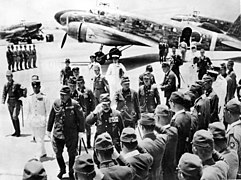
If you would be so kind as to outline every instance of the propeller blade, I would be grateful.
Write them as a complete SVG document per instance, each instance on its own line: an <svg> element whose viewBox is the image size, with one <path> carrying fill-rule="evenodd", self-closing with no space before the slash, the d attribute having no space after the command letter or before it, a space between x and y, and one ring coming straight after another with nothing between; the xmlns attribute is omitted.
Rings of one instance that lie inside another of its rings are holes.
<svg viewBox="0 0 241 180"><path fill-rule="evenodd" d="M61 49L62 49L64 45L67 38L67 34L68 35L66 32L65 34L62 41L61 45Z"/></svg>

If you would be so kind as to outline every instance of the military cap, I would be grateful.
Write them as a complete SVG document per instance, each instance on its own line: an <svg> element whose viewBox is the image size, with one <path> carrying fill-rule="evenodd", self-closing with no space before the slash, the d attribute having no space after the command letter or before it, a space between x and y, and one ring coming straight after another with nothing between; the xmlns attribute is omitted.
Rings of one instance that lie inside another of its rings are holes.
<svg viewBox="0 0 241 180"><path fill-rule="evenodd" d="M110 102L111 101L110 98L109 93L103 93L105 94L101 94L100 97L100 102Z"/></svg>
<svg viewBox="0 0 241 180"><path fill-rule="evenodd" d="M170 64L167 62L163 62L162 64L162 68L166 67L170 67Z"/></svg>
<svg viewBox="0 0 241 180"><path fill-rule="evenodd" d="M213 135L211 134L212 133L206 130L199 130L197 131L196 131L193 137L193 138L192 142L194 146L196 146L204 148L209 148L213 149L213 145L214 147L213 142L214 144Z"/></svg>
<svg viewBox="0 0 241 180"><path fill-rule="evenodd" d="M221 63L220 65L221 69L226 69L226 64L225 63Z"/></svg>
<svg viewBox="0 0 241 180"><path fill-rule="evenodd" d="M60 91L60 94L67 95L65 94L70 94L70 90L69 86L64 85L64 87L63 85Z"/></svg>
<svg viewBox="0 0 241 180"><path fill-rule="evenodd" d="M192 91L193 92L202 90L202 86L198 84L193 84L192 86L191 84L190 91Z"/></svg>
<svg viewBox="0 0 241 180"><path fill-rule="evenodd" d="M234 98L229 101L228 102L225 107L225 109L231 112L231 113L235 113L240 114L241 110L241 104L239 100L238 102L238 100Z"/></svg>
<svg viewBox="0 0 241 180"><path fill-rule="evenodd" d="M151 78L149 73L144 73L143 78L144 79L150 79Z"/></svg>
<svg viewBox="0 0 241 180"><path fill-rule="evenodd" d="M113 148L113 144L111 136L110 137L109 133L105 132L106 133L103 133L97 136L96 140L95 141L95 149L100 150L107 150Z"/></svg>
<svg viewBox="0 0 241 180"><path fill-rule="evenodd" d="M31 82L40 82L39 76L37 75L33 75L31 80L33 81Z"/></svg>
<svg viewBox="0 0 241 180"><path fill-rule="evenodd" d="M79 67L75 67L71 69L73 70L71 71L79 71Z"/></svg>
<svg viewBox="0 0 241 180"><path fill-rule="evenodd" d="M217 77L219 73L217 71L213 70L207 70L207 75L208 75L215 78Z"/></svg>
<svg viewBox="0 0 241 180"><path fill-rule="evenodd" d="M206 82L213 81L213 78L209 75L205 74L202 79L205 83Z"/></svg>
<svg viewBox="0 0 241 180"><path fill-rule="evenodd" d="M202 175L202 162L200 158L196 155L189 153L184 153L181 157L179 161L178 168L182 173L189 177L197 177Z"/></svg>
<svg viewBox="0 0 241 180"><path fill-rule="evenodd" d="M170 111L168 107L168 106L161 104L162 105L157 105L157 107L155 109L155 115L162 116L169 116L170 115Z"/></svg>
<svg viewBox="0 0 241 180"><path fill-rule="evenodd" d="M153 69L151 65L147 65L146 67L146 71L153 72Z"/></svg>
<svg viewBox="0 0 241 180"><path fill-rule="evenodd" d="M32 159L30 160L25 164L24 169L23 176L23 180L31 180L35 179L42 180L47 180L47 175L45 170L41 162L36 159Z"/></svg>
<svg viewBox="0 0 241 180"><path fill-rule="evenodd" d="M221 122L215 122L210 124L209 125L209 129L212 134L214 139L225 139L226 133L224 124Z"/></svg>
<svg viewBox="0 0 241 180"><path fill-rule="evenodd" d="M24 45L25 48L28 46Z"/></svg>
<svg viewBox="0 0 241 180"><path fill-rule="evenodd" d="M91 178L94 178L96 174L95 172L94 163L90 154L85 154L81 155L77 157L76 157L74 165L73 169L74 168L75 173L83 174Z"/></svg>
<svg viewBox="0 0 241 180"><path fill-rule="evenodd" d="M76 80L78 82L85 82L84 79L84 77L83 76L79 76Z"/></svg>
<svg viewBox="0 0 241 180"><path fill-rule="evenodd" d="M182 92L176 91L174 93L173 91L170 97L169 101L171 101L177 104L183 104L184 102L184 94Z"/></svg>
<svg viewBox="0 0 241 180"><path fill-rule="evenodd" d="M12 76L13 74L11 70L7 70L6 72L6 76Z"/></svg>
<svg viewBox="0 0 241 180"><path fill-rule="evenodd" d="M152 117L154 116L149 113L146 114L142 114L141 116L141 120L140 118L139 123L142 125L155 125L155 119Z"/></svg>
<svg viewBox="0 0 241 180"><path fill-rule="evenodd" d="M65 63L70 63L70 59L67 58L65 61Z"/></svg>
<svg viewBox="0 0 241 180"><path fill-rule="evenodd" d="M68 85L69 84L75 85L76 83L76 78L71 76L68 81Z"/></svg>
<svg viewBox="0 0 241 180"><path fill-rule="evenodd" d="M121 83L122 84L130 83L129 77L125 76L123 78L122 76Z"/></svg>
<svg viewBox="0 0 241 180"><path fill-rule="evenodd" d="M126 127L128 128L124 128L121 134L120 140L123 142L127 142L130 143L135 142L137 141L137 137L135 131L136 130L130 127Z"/></svg>
<svg viewBox="0 0 241 180"><path fill-rule="evenodd" d="M229 65L233 66L234 65L234 61L230 59L229 61L228 59L227 65Z"/></svg>

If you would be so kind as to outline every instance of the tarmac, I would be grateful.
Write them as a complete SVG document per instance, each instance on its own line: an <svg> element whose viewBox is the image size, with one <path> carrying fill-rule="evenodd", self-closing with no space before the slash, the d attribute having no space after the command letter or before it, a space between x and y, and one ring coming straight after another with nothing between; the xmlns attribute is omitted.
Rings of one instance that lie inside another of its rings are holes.
<svg viewBox="0 0 241 180"><path fill-rule="evenodd" d="M64 32L60 30L54 30L50 32L54 34L54 42L49 43L43 42L32 42L36 44L37 56L37 68L15 72L14 73L14 80L21 83L23 86L28 88L28 94L32 94L31 81L31 76L35 74L39 75L42 83L42 92L44 92L52 102L59 97L60 83L60 70L65 66L64 61L66 58L70 58L71 64L72 67L76 66L80 67L80 74L84 76L88 75L88 70L89 56L100 49L100 45L96 44L80 43L68 37L63 49L60 48L61 42L64 35ZM0 179L17 180L22 179L23 169L26 162L30 159L34 157L36 145L32 140L31 129L27 120L25 110L23 105L23 112L24 119L22 119L22 113L20 113L21 129L21 137L12 137L13 129L8 110L6 104L4 105L0 105L0 144L3 148L0 148ZM155 76L157 84L161 84L164 77L158 57L158 47L142 47L134 46L122 52L122 62L125 66L127 70L127 74L130 78L130 87L138 92L138 81L139 75L145 71L146 65L151 64L153 67L153 72ZM59 179L55 176L59 173L57 162L51 145L51 142L46 135L45 144L47 152L47 157L43 159L43 164L48 176L49 180ZM236 60L234 69L237 75L237 80L241 79L241 71L239 71L241 64L237 62L241 60L241 51L237 52L220 52L212 53L206 52L206 55L210 57L216 65L226 61L227 57L234 57L239 56ZM3 85L7 82L6 80L5 73L7 69L6 52L6 43L2 40L0 43L0 58L2 56L0 70L0 93L2 93ZM181 73L183 78L181 91L187 90L186 78L195 75L189 73L188 68L190 66L190 62L186 62L181 68ZM104 75L109 63L109 62L101 67ZM161 103L165 103L163 92L160 92L161 98ZM104 47L103 52L108 53L111 47ZM92 139L96 128L92 127ZM65 150L64 157L67 163L67 154ZM25 104L26 99L23 99L23 103ZM82 153L85 153L83 149L82 147ZM88 153L92 153L91 149ZM87 80L86 84L90 83Z"/></svg>

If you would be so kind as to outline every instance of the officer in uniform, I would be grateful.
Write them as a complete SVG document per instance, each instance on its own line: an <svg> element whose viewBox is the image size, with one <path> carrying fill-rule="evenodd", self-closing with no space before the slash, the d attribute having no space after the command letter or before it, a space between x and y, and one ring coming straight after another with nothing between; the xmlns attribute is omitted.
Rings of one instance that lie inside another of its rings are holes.
<svg viewBox="0 0 241 180"><path fill-rule="evenodd" d="M139 141L139 146L144 149L149 153L150 153L153 158L153 163L151 167L149 180L158 180L162 179L162 161L166 145L167 137L167 135L163 134L157 134L157 136L154 132L155 126L155 120L152 115L148 114L143 114L140 120L139 121L140 128L143 135L142 139L143 140Z"/></svg>
<svg viewBox="0 0 241 180"><path fill-rule="evenodd" d="M80 75L78 74L80 74L79 71L79 67L74 67L73 69L72 67L73 77L76 79L78 79Z"/></svg>
<svg viewBox="0 0 241 180"><path fill-rule="evenodd" d="M117 151L121 151L120 144L120 135L124 127L124 125L122 117L119 111L116 110L111 108L110 105L111 101L108 93L106 93L100 95L100 104L97 105L94 111L89 114L86 119L86 124L91 125L95 124L96 126L96 132L94 140L99 135L105 132L108 132L112 138Z"/></svg>
<svg viewBox="0 0 241 180"><path fill-rule="evenodd" d="M188 152L189 143L192 141L189 138L191 126L191 118L190 114L186 113L184 106L184 94L180 92L177 91L172 93L170 99L169 98L170 106L172 111L175 112L174 116L173 116L170 124L178 129L178 139L176 157L178 162L183 153Z"/></svg>
<svg viewBox="0 0 241 180"><path fill-rule="evenodd" d="M83 77L81 76L79 76L79 78L77 80L78 91L81 93L84 99L83 104L85 108L84 107L85 113L85 117L87 117L90 113L91 112L95 109L95 98L92 91L89 88L85 87L85 82ZM86 124L85 123L86 131L87 147L87 148L91 148L91 129L90 125Z"/></svg>
<svg viewBox="0 0 241 180"><path fill-rule="evenodd" d="M20 125L18 115L19 117L20 110L22 103L22 101L18 99L23 96L21 89L21 84L16 83L13 79L13 75L11 71L7 70L6 75L8 82L4 85L2 97L2 103L4 104L8 95L8 99L7 102L8 108L15 131L12 135L13 136L19 137L20 135Z"/></svg>
<svg viewBox="0 0 241 180"><path fill-rule="evenodd" d="M24 65L25 69L28 69L28 64L29 54L29 50L28 52L27 47L28 46L24 45L24 52L23 50L24 56Z"/></svg>
<svg viewBox="0 0 241 180"><path fill-rule="evenodd" d="M77 153L78 137L81 139L83 135L85 129L84 125L85 121L82 110L78 102L70 98L70 88L67 86L63 86L60 91L60 99L55 100L51 109L48 121L47 130L48 136L51 137L51 132L54 128L53 132L52 143L55 154L56 152L56 157L58 164L60 168L60 172L57 176L60 180L66 172L65 162L62 155L65 144L66 145L69 157L69 175L70 179L74 179L73 172L73 166L75 161L75 157Z"/></svg>
<svg viewBox="0 0 241 180"><path fill-rule="evenodd" d="M15 67L14 68L15 64L17 64L17 59L16 46L14 51L14 47L12 44L11 49L13 54L13 58L12 71L13 73L15 71L14 69ZM16 71L17 71L18 66L17 68L16 66Z"/></svg>
<svg viewBox="0 0 241 180"><path fill-rule="evenodd" d="M239 160L238 156L237 151L228 147L226 135L226 132L224 124L221 122L215 122L209 125L209 129L213 136L214 140L214 149L218 152L219 152L222 157L226 160L229 165L229 169L227 179L236 179L239 166Z"/></svg>
<svg viewBox="0 0 241 180"><path fill-rule="evenodd" d="M200 52L201 56L199 58L197 63L198 73L198 79L201 80L202 80L203 75L206 74L208 69L209 69L212 64L211 60L203 54L205 54L205 53L204 49L201 49Z"/></svg>
<svg viewBox="0 0 241 180"><path fill-rule="evenodd" d="M169 103L169 99L171 95L172 92L176 91L176 81L175 74L170 69L170 64L166 62L163 62L162 65L163 73L164 71L165 75L163 82L160 87L163 92L164 90L164 97L166 97L166 104L169 108L170 107Z"/></svg>
<svg viewBox="0 0 241 180"><path fill-rule="evenodd" d="M73 75L71 68L69 65L70 65L70 59L66 59L65 62L66 67L60 71L60 83L64 85L67 85L68 81L68 79L71 78L69 77Z"/></svg>
<svg viewBox="0 0 241 180"><path fill-rule="evenodd" d="M28 68L32 68L33 52L32 48L31 50L31 45L29 45L29 53L28 64Z"/></svg>
<svg viewBox="0 0 241 180"><path fill-rule="evenodd" d="M176 155L178 136L178 131L176 127L170 126L171 116L171 112L169 108L165 105L158 105L155 110L154 116L156 123L156 125L155 130L159 133L168 135L168 137L165 150L163 157L162 163L163 171L163 180L176 180L175 174L176 166Z"/></svg>
<svg viewBox="0 0 241 180"><path fill-rule="evenodd" d="M204 83L203 85L205 92L204 90L204 94L210 101L210 112L211 116L210 121L211 122L219 121L219 117L218 115L219 109L218 111L219 98L216 93L217 92L214 92L212 87L213 79L210 75L205 74L202 79Z"/></svg>
<svg viewBox="0 0 241 180"><path fill-rule="evenodd" d="M143 77L144 83L144 85L140 86L139 89L138 94L140 103L140 107L141 113L154 113L155 109L158 104L160 104L160 98L158 90L156 84L151 85L151 78L149 74L145 74Z"/></svg>
<svg viewBox="0 0 241 180"><path fill-rule="evenodd" d="M228 60L227 65L228 73L227 71L228 76L232 79L232 89L231 87L232 91L232 96L234 97L235 92L237 87L237 82L236 77L237 77L235 72L234 71L233 66L234 68L234 61L232 60Z"/></svg>
<svg viewBox="0 0 241 180"><path fill-rule="evenodd" d="M37 58L37 54L35 46L35 44L33 44L33 48L32 52L33 56L33 68L37 68L36 64Z"/></svg>
<svg viewBox="0 0 241 180"><path fill-rule="evenodd" d="M227 176L229 167L227 163L224 159L221 159L215 162L213 158L214 141L211 132L210 132L206 130L199 130L193 135L192 148L193 154L198 155L202 162L203 168L203 173L201 179L210 179L214 180L227 179Z"/></svg>
<svg viewBox="0 0 241 180"><path fill-rule="evenodd" d="M179 66L183 65L183 60L182 60L180 55L176 54L176 48L174 47L172 47L172 54L170 55L170 59L171 65L170 63L171 69L175 74L177 78L178 82L178 86L176 87L180 88L181 86L181 82L180 73Z"/></svg>
<svg viewBox="0 0 241 180"><path fill-rule="evenodd" d="M20 65L21 55L18 49L18 46L16 46L16 52L15 50L16 56L16 65L17 71L21 70Z"/></svg>
<svg viewBox="0 0 241 180"><path fill-rule="evenodd" d="M9 49L6 51L6 56L8 64L8 70L11 70L12 69L13 59L13 53L10 48L10 46L6 47Z"/></svg>
<svg viewBox="0 0 241 180"><path fill-rule="evenodd" d="M138 144L137 140L137 136L134 128L133 128L128 127L123 129L120 139L121 139L121 145L122 149L121 154L125 161L129 164L134 168L136 173L135 176L134 180L148 180L149 176L149 171L151 168L153 161L153 157L148 153L140 153L137 148Z"/></svg>
<svg viewBox="0 0 241 180"><path fill-rule="evenodd" d="M127 166L123 166L117 165L116 164L112 157L115 154L114 149L114 144L110 135L106 132L97 136L96 140L95 141L95 150L97 157L100 162L100 170L104 175L103 179L112 179L121 180L123 179L130 180L134 179L135 174L135 170L132 168Z"/></svg>
<svg viewBox="0 0 241 180"><path fill-rule="evenodd" d="M179 161L177 169L178 171L178 180L200 180L202 175L202 168L203 168L201 159L196 155L188 153L186 153L182 155Z"/></svg>
<svg viewBox="0 0 241 180"><path fill-rule="evenodd" d="M22 47L20 44L20 48L19 52L20 56L20 60L19 64L20 70L23 70L23 65L24 57L24 53L22 49Z"/></svg>
<svg viewBox="0 0 241 180"><path fill-rule="evenodd" d="M142 74L139 76L139 86L144 85L143 77L145 74L149 74L151 80L151 84L156 84L155 78L153 74L152 75L153 69L151 65L147 65L146 67L146 71Z"/></svg>
<svg viewBox="0 0 241 180"><path fill-rule="evenodd" d="M162 62L166 61L166 57L168 53L169 46L168 45L165 41L161 41L159 44L159 58L160 62Z"/></svg>
<svg viewBox="0 0 241 180"><path fill-rule="evenodd" d="M236 99L231 99L226 105L224 109L224 121L230 125L227 130L227 140L228 146L232 149L233 149L238 153L239 161L239 167L238 174L237 178L240 179L241 177L241 121L239 115L240 117L240 110L241 106L240 102Z"/></svg>
<svg viewBox="0 0 241 180"><path fill-rule="evenodd" d="M36 156L40 159L47 156L44 143L44 140L46 129L48 114L49 116L50 106L49 101L45 94L40 91L41 87L41 83L39 79L39 76L33 74L32 78L32 82L31 84L33 89L33 93L29 96L28 101L27 112L28 118L27 118L30 123L33 132L33 136L34 136L37 143L36 147Z"/></svg>
<svg viewBox="0 0 241 180"><path fill-rule="evenodd" d="M109 93L109 86L108 82L104 76L100 73L100 66L96 65L95 64L94 69L95 75L93 87L93 91L95 98L95 105L98 105L100 101L99 99L101 94L105 93Z"/></svg>
<svg viewBox="0 0 241 180"><path fill-rule="evenodd" d="M140 117L140 113L139 102L137 92L131 89L130 88L130 82L129 77L123 76L121 82L122 89L119 90L115 93L115 97L114 97L117 104L117 105L116 109L121 112L123 120L124 120L125 127L129 127L128 126L135 128L137 122Z"/></svg>

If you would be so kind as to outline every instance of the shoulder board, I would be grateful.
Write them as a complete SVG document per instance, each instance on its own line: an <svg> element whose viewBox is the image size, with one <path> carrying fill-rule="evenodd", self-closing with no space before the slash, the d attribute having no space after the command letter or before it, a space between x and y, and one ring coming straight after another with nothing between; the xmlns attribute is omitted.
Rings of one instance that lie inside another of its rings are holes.
<svg viewBox="0 0 241 180"><path fill-rule="evenodd" d="M40 94L42 95L46 95L45 94L41 92Z"/></svg>

